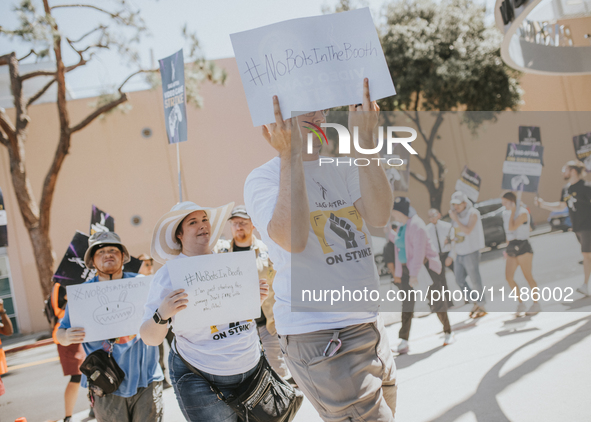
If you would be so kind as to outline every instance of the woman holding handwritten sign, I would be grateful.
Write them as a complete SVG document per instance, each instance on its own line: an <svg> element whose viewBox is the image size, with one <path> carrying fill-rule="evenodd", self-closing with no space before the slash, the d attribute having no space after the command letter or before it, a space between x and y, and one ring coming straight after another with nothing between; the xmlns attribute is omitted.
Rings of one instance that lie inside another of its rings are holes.
<svg viewBox="0 0 591 422"><path fill-rule="evenodd" d="M144 321L140 330L140 334L145 343L154 346L163 342L170 323L176 336L169 357L170 376L180 408L188 421L238 421L237 416L232 409L216 396L205 379L193 373L183 361L198 369L206 378L228 396L254 373L261 355L255 321L251 320L202 328L197 324L191 329L175 328L174 316L187 307L188 296L183 289L174 290L166 264L155 275L145 307ZM153 258L164 264L169 260L211 254L232 209L233 203L217 208L203 208L191 202L183 202L176 205L160 219L154 230L151 249ZM260 299L262 304L268 294L268 286L265 280L260 280Z"/></svg>

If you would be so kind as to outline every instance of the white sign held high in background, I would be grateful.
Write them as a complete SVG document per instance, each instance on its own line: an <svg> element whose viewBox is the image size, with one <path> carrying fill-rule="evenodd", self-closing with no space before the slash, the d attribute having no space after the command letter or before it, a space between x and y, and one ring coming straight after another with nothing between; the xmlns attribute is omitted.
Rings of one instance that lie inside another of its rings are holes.
<svg viewBox="0 0 591 422"><path fill-rule="evenodd" d="M174 290L183 288L188 294L188 301L187 308L177 313L174 319L174 326L184 329L199 329L205 327L256 318L260 316L260 292L258 274L256 263L256 256L254 251L246 251L232 253L204 255L168 261L167 265Z"/></svg>
<svg viewBox="0 0 591 422"><path fill-rule="evenodd" d="M138 334L144 312L144 308L153 276L137 277L67 286L68 305L71 323L71 327L83 327L85 331L85 342L102 340Z"/></svg>
<svg viewBox="0 0 591 422"><path fill-rule="evenodd" d="M363 78L369 78L371 100L376 100L396 94L374 23L368 7L347 12L290 20L230 35L254 126L275 122L271 96L278 95L284 119L292 117L292 113L313 111L362 102Z"/></svg>

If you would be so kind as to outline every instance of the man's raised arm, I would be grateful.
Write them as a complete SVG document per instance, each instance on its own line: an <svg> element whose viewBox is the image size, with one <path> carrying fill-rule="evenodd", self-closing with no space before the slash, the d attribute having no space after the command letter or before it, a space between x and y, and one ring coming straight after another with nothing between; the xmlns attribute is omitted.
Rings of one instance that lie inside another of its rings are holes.
<svg viewBox="0 0 591 422"><path fill-rule="evenodd" d="M366 222L375 227L382 227L387 224L393 205L393 195L384 168L371 161L370 165L359 167L359 179L361 198L355 202L355 206ZM378 122L379 114L379 107L376 102L370 102L369 85L368 79L365 77L363 88L363 102L361 106L349 106L349 130L353 134L353 127L357 126L359 131L359 146L365 149L372 149L376 147L373 137L373 132ZM362 155L354 148L354 158L379 158L379 154Z"/></svg>
<svg viewBox="0 0 591 422"><path fill-rule="evenodd" d="M278 151L280 160L280 182L277 203L272 218L267 227L268 236L285 250L294 253L302 252L306 246L309 229L309 208L305 182L302 155L302 143L300 130L295 119L283 120L277 96L273 96L273 100L276 123L263 126L263 135L272 147ZM294 131L294 135L292 140L292 127Z"/></svg>

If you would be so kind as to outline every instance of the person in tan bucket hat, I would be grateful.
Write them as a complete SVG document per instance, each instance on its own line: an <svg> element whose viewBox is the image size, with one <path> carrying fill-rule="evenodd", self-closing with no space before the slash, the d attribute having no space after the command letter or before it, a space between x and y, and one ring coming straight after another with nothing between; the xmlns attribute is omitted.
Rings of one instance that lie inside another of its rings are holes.
<svg viewBox="0 0 591 422"><path fill-rule="evenodd" d="M122 262L122 266L131 260L130 255L127 249L123 244L119 236L113 232L95 232L89 239L89 246L84 256L84 261L87 267L91 269L96 268L98 272L105 271L110 271L116 268L110 263L104 268L95 266L94 260L94 256L97 251L107 246L111 246L115 247L121 251L123 257ZM112 280L112 273L103 273L110 275ZM122 272L123 267L121 267Z"/></svg>
<svg viewBox="0 0 591 422"><path fill-rule="evenodd" d="M255 372L261 356L255 320L251 320L201 327L197 324L193 327L175 326L175 315L187 307L188 299L184 289L174 290L167 265L164 265L156 274L151 284L140 333L142 339L151 345L159 345L164 339L170 323L176 336L169 355L169 373L180 408L187 421L238 421L237 414L223 401L218 399L206 379L213 383L225 394L230 394ZM176 205L157 222L152 237L151 254L157 261L163 264L170 260L212 254L226 221L230 215L234 202L215 208L202 207L192 202L185 201ZM259 280L261 304L268 295L268 286L265 280ZM197 368L205 379L193 373L187 365Z"/></svg>

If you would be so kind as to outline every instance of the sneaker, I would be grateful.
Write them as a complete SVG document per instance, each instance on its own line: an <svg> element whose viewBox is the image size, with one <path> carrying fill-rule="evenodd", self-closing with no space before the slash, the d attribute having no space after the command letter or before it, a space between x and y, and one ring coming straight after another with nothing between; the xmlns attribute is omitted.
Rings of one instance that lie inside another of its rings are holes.
<svg viewBox="0 0 591 422"><path fill-rule="evenodd" d="M445 346L451 344L455 342L455 336L453 332L452 333L446 334L444 340L443 346Z"/></svg>
<svg viewBox="0 0 591 422"><path fill-rule="evenodd" d="M474 318L474 316L478 311L479 307L478 304L474 304L474 305L469 315L470 318Z"/></svg>
<svg viewBox="0 0 591 422"><path fill-rule="evenodd" d="M400 343L397 348L397 349L398 354L406 354L409 352L409 348L408 341L403 339L402 339Z"/></svg>
<svg viewBox="0 0 591 422"><path fill-rule="evenodd" d="M471 318L476 319L483 317L486 315L487 315L487 313L483 305L477 305L475 310L472 311L470 315Z"/></svg>
<svg viewBox="0 0 591 422"><path fill-rule="evenodd" d="M528 310L525 315L528 316L533 316L537 314L541 311L541 307L539 303L538 302L534 302L533 304Z"/></svg>
<svg viewBox="0 0 591 422"><path fill-rule="evenodd" d="M589 289L589 287L587 283L584 283L584 284L578 287L576 291L579 293L583 294L585 296L590 296Z"/></svg>
<svg viewBox="0 0 591 422"><path fill-rule="evenodd" d="M516 317L521 317L525 313L527 308L525 304L526 303L520 302L518 305L516 313Z"/></svg>

